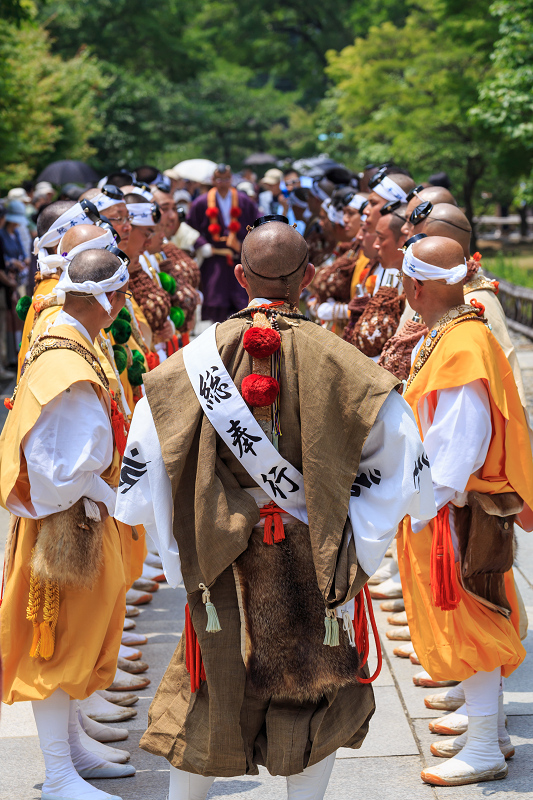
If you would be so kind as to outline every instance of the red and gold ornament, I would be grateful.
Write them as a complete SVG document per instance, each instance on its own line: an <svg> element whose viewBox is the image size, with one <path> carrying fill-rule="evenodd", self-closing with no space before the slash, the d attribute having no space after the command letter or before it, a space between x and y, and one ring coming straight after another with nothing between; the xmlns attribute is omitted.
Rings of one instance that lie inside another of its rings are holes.
<svg viewBox="0 0 533 800"><path fill-rule="evenodd" d="M278 396L280 388L278 381L269 375L264 375L253 373L242 380L241 389L243 398L251 407L260 408L272 405ZM246 331L243 338L243 348L255 359L267 359L281 348L281 337L279 332L269 327L253 326Z"/></svg>
<svg viewBox="0 0 533 800"><path fill-rule="evenodd" d="M237 238L237 234L241 229L241 224L238 219L242 215L242 210L239 206L239 200L238 193L235 187L230 188L232 199L232 205L230 211L231 220L228 227L229 234L226 238L226 245L237 253L239 249L239 243ZM221 241L221 236L222 228L219 222L219 211L216 198L217 194L217 188L212 186L207 195L207 202L206 215L210 221L208 231L215 242ZM227 258L228 265L233 266L233 258L228 255Z"/></svg>

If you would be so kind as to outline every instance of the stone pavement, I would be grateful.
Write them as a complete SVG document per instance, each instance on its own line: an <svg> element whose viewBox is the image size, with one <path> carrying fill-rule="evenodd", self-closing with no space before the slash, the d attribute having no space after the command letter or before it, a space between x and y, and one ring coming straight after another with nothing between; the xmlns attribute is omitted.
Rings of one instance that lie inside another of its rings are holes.
<svg viewBox="0 0 533 800"><path fill-rule="evenodd" d="M530 654L523 665L505 682L505 703L510 733L517 754L509 763L509 777L505 781L450 788L434 788L422 783L419 776L424 764L437 762L428 750L435 736L428 731L428 720L442 715L424 707L423 697L431 691L415 687L411 678L420 668L392 654L394 644L386 639L386 616L375 603L376 617L383 647L384 662L381 674L374 684L377 708L367 739L359 751L340 749L325 800L414 800L474 800L489 797L493 800L531 797L533 787L533 630L524 643ZM146 726L148 707L180 636L184 621L185 589L171 589L164 584L136 619L137 630L149 636L149 643L143 647L143 658L149 662L151 685L139 693L137 718L115 726L129 729L129 739L116 745L129 751L137 773L135 777L116 781L94 781L95 785L126 800L165 800L168 786L168 766L166 761L138 749L138 742ZM39 800L44 770L30 704L3 705L0 726L0 800ZM208 797L232 800L282 800L286 797L285 778L271 777L262 769L259 776L220 779L215 782ZM533 536L517 530L519 549L515 575L533 627ZM533 403L533 348L529 340L516 337L529 399ZM7 514L0 508L0 548L7 532ZM371 659L371 669L375 663L374 654Z"/></svg>

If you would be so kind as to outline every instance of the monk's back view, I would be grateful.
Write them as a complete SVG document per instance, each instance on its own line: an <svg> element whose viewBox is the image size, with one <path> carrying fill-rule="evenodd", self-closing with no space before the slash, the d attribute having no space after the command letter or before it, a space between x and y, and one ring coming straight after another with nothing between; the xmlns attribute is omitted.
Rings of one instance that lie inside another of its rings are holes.
<svg viewBox="0 0 533 800"><path fill-rule="evenodd" d="M297 307L300 292L314 276L305 241L282 217L259 219L245 240L236 278L249 294L249 306L206 332L146 377L146 396L136 407L122 470L116 516L125 522L143 524L158 546L170 584L184 583L188 596L185 631L151 707L149 727L140 744L148 751L166 757L171 765L170 800L206 797L214 777L257 773L260 764L272 774L288 776L288 798L323 798L338 747L360 748L374 710L373 694L363 660L364 626L353 626L351 599L362 604L366 579L376 570L405 513L426 520L436 515L429 467L412 414L396 390L396 380L347 343L301 316Z"/></svg>

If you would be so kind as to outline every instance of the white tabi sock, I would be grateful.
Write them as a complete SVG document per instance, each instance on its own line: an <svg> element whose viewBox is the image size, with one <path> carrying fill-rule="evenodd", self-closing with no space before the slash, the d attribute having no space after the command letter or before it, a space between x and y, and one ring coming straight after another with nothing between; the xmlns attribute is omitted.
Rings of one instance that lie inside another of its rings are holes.
<svg viewBox="0 0 533 800"><path fill-rule="evenodd" d="M63 690L57 689L48 699L31 702L38 732L41 749L44 757L46 775L42 790L42 800L122 800L117 795L112 796L105 792L94 788L79 776L72 762L69 743L69 724L70 698Z"/></svg>
<svg viewBox="0 0 533 800"><path fill-rule="evenodd" d="M430 767L423 771L422 778L433 776L452 785L490 779L504 776L508 769L498 741L498 699L500 675L500 667L489 673L479 672L463 682L468 718L468 728L465 746L458 754L438 767Z"/></svg>
<svg viewBox="0 0 533 800"><path fill-rule="evenodd" d="M331 755L314 765L303 770L303 772L289 777L287 779L288 800L322 800L326 791L327 787L335 761L336 754L332 753Z"/></svg>
<svg viewBox="0 0 533 800"><path fill-rule="evenodd" d="M210 777L206 777L180 770L170 765L170 774L169 795L168 800L205 800L211 786L216 778Z"/></svg>

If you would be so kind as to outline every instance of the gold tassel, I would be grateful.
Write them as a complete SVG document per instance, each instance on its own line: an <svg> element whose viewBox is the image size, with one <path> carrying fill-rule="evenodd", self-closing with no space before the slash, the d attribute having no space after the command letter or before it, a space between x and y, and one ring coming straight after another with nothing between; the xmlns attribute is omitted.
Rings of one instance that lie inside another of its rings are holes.
<svg viewBox="0 0 533 800"><path fill-rule="evenodd" d="M59 586L57 581L47 580L45 584L45 598L43 612L43 621L40 626L41 639L40 648L40 654L43 659L48 660L53 656L55 647L55 630L57 623L59 611Z"/></svg>
<svg viewBox="0 0 533 800"><path fill-rule="evenodd" d="M210 602L210 592L206 585L200 582L199 588L203 590L202 599L206 609L208 621L206 628L206 632L217 632L221 631L221 627L216 609L213 603Z"/></svg>
<svg viewBox="0 0 533 800"><path fill-rule="evenodd" d="M41 599L41 587L40 582L34 575L33 567L30 567L30 583L28 603L26 615L27 620L32 622L33 626L33 638L29 654L33 659L39 655L40 645L40 627L37 618L40 607ZM33 549L32 551L32 560L33 558Z"/></svg>

